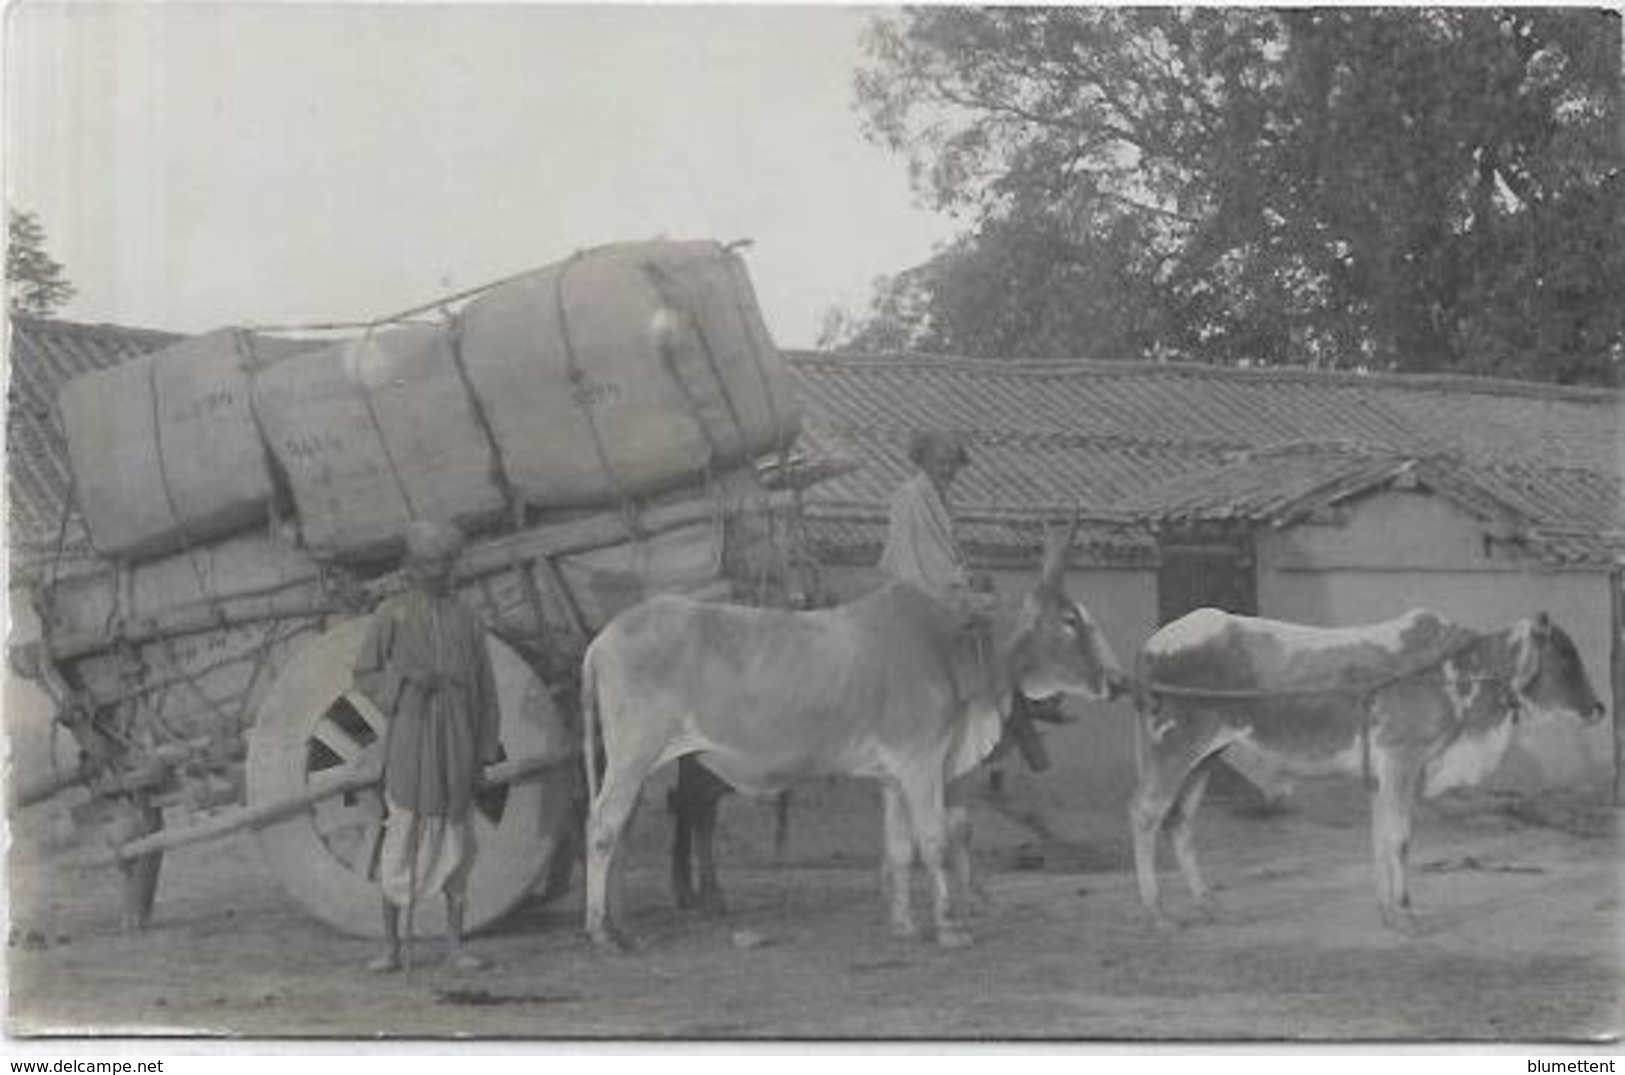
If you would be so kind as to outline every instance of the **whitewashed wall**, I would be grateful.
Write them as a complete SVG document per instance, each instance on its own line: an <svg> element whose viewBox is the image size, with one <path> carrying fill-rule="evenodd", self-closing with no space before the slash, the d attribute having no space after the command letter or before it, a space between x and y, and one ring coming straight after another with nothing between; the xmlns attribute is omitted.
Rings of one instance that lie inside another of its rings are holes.
<svg viewBox="0 0 1625 1075"><path fill-rule="evenodd" d="M1314 625L1347 625L1389 619L1415 607L1429 609L1473 628L1496 629L1543 609L1574 638L1599 699L1610 705L1610 605L1607 570L1553 570L1505 545L1484 542L1485 532L1476 520L1443 500L1427 494L1394 491L1373 495L1354 504L1337 523L1302 524L1283 531L1261 531L1256 538L1260 614ZM1496 782L1517 786L1593 784L1612 780L1612 728L1607 720L1588 729L1575 722L1526 722Z"/></svg>

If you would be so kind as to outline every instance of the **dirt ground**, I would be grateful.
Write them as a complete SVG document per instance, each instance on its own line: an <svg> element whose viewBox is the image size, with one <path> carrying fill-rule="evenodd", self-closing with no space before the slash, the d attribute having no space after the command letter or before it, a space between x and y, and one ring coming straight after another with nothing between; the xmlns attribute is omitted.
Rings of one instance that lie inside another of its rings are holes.
<svg viewBox="0 0 1625 1075"><path fill-rule="evenodd" d="M1448 799L1419 815L1413 882L1425 929L1410 939L1387 932L1376 921L1363 793L1346 788L1298 796L1286 813L1251 818L1218 804L1198 819L1198 849L1227 909L1223 920L1160 934L1139 915L1121 821L1103 813L1044 841L992 817L979 818L994 910L975 922L976 945L958 952L891 938L883 920L872 857L830 844L815 808L797 808L789 862L776 868L734 836L721 849L732 913L721 921L670 908L661 858L666 818L645 808L628 864L629 923L646 945L634 956L599 954L579 934L579 891L547 905L532 902L477 942L499 965L485 974L455 974L441 966L437 945L420 941L414 973L381 980L361 971L372 945L331 933L285 898L245 836L171 854L154 925L140 936L117 931L117 885L88 842L67 847L50 823L26 816L12 831L8 1030L13 1034L173 1034L269 1037L686 1038L1521 1040L1613 1038L1622 1024L1619 815L1594 799ZM723 822L737 834L765 824L762 806L730 803ZM852 824L879 829L861 794L847 803ZM1165 872L1175 913L1190 910L1176 878Z"/></svg>

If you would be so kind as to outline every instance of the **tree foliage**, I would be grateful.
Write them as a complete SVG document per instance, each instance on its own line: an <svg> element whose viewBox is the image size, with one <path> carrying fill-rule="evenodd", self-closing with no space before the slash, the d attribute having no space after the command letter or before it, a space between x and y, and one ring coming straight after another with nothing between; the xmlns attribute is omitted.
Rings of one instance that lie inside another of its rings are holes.
<svg viewBox="0 0 1625 1075"><path fill-rule="evenodd" d="M1169 357L1212 362L1466 371L1572 382L1616 383L1625 354L1625 181L1621 178L1619 17L1601 10L975 8L931 6L872 19L856 84L867 136L907 158L918 194L967 223L963 236L927 262L881 283L869 312L836 341L861 350L894 345L975 355Z"/></svg>
<svg viewBox="0 0 1625 1075"><path fill-rule="evenodd" d="M14 315L50 316L73 297L75 289L65 276L63 266L48 255L45 248L45 232L34 213L10 208L8 212L8 243L6 253L6 276L8 309Z"/></svg>

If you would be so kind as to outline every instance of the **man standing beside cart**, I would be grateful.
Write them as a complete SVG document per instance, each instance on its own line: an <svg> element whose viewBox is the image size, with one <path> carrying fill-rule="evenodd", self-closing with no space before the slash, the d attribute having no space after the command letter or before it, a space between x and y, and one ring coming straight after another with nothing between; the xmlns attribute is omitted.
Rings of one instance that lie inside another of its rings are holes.
<svg viewBox="0 0 1625 1075"><path fill-rule="evenodd" d="M986 691L1012 693L1004 737L986 761L993 762L1015 744L1030 768L1038 772L1048 768L1048 758L1033 719L1053 719L1050 708L1028 701L1006 684L989 681L992 672L990 622L999 604L990 577L970 571L955 533L947 495L958 474L971 460L963 438L944 430L921 430L912 435L907 453L917 472L894 492L889 505L888 535L878 567L890 577L913 584L946 602L962 622L964 644L976 653L957 688L968 696ZM965 780L950 782L947 793L956 877L961 897L983 905L988 899L972 874L970 858L970 788ZM989 778L995 789L1002 788L1002 774L995 768Z"/></svg>
<svg viewBox="0 0 1625 1075"><path fill-rule="evenodd" d="M476 851L472 820L473 796L482 767L499 761L499 707L481 619L455 596L451 582L464 537L448 523L417 521L405 530L409 589L378 607L354 667L355 683L389 720L384 743L383 779L386 820L379 865L385 947L368 969L385 973L401 967L401 912L404 907L409 940L416 901L438 892L444 895L451 968L477 971L487 964L463 946L467 882Z"/></svg>

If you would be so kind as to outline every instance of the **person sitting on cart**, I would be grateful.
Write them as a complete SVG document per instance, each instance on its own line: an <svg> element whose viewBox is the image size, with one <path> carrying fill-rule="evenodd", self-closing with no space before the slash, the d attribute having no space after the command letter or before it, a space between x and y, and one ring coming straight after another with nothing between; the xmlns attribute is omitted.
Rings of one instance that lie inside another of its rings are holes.
<svg viewBox="0 0 1625 1075"><path fill-rule="evenodd" d="M444 894L450 965L457 970L481 970L487 962L466 949L464 939L467 882L476 853L471 803L482 766L499 761L499 706L481 620L452 590L453 571L464 541L461 532L450 523L417 521L405 529L407 590L383 603L374 614L354 668L354 682L389 720L384 739L383 783L386 818L379 865L385 948L368 968L383 973L400 968L400 917L404 907L409 942L416 901L438 892Z"/></svg>

